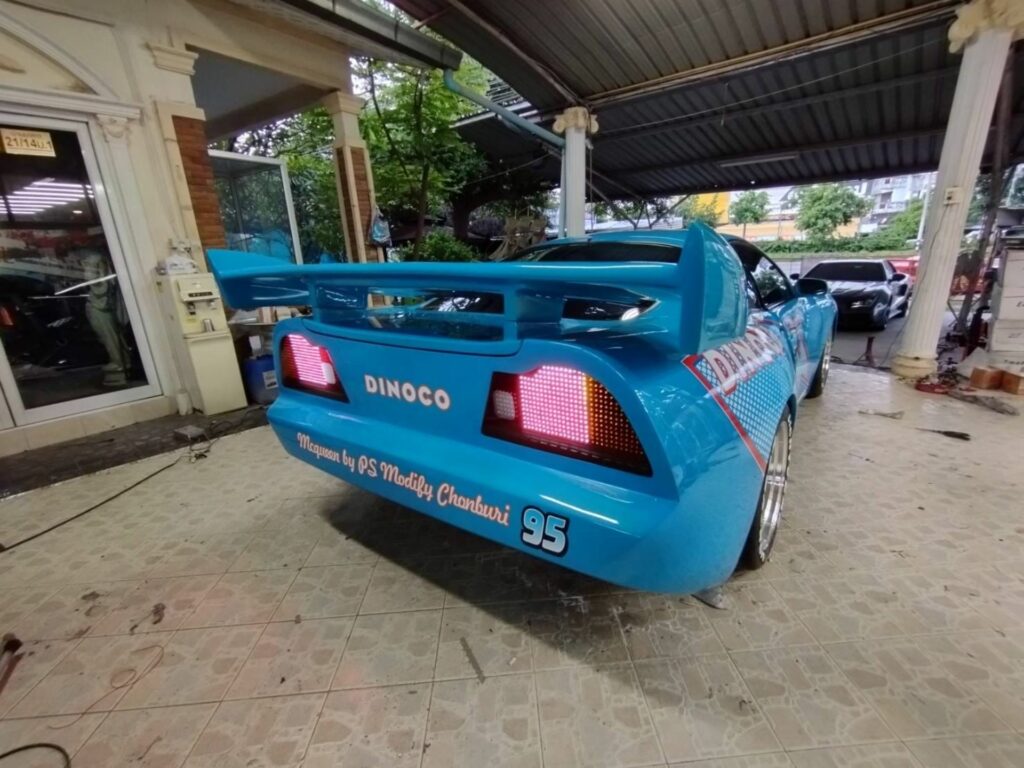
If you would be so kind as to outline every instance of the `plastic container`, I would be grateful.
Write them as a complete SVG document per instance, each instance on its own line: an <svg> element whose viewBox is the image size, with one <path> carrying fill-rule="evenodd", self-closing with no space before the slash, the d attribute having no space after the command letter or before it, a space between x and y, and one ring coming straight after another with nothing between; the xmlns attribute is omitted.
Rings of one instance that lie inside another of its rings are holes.
<svg viewBox="0 0 1024 768"><path fill-rule="evenodd" d="M278 392L278 384L272 355L268 354L245 360L243 368L243 375L246 391L251 401L258 404L267 405L276 399Z"/></svg>

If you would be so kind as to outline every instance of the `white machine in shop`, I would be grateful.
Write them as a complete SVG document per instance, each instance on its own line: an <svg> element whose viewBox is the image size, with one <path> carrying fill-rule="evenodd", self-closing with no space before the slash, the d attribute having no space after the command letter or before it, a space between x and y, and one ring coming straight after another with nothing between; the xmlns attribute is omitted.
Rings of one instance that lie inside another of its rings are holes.
<svg viewBox="0 0 1024 768"><path fill-rule="evenodd" d="M189 390L194 406L209 415L245 407L246 400L231 334L228 328L220 293L213 274L200 272L188 273L171 272L157 275L157 287L170 318L179 330L194 374Z"/></svg>

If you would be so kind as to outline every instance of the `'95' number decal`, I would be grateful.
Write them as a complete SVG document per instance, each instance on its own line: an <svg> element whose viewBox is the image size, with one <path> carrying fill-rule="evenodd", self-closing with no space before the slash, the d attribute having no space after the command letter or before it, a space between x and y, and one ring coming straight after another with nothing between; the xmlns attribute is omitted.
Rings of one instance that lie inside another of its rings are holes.
<svg viewBox="0 0 1024 768"><path fill-rule="evenodd" d="M560 556L564 555L568 548L567 532L569 523L567 519L551 514L546 514L534 507L528 507L523 510L521 540L528 546L540 549L553 555Z"/></svg>

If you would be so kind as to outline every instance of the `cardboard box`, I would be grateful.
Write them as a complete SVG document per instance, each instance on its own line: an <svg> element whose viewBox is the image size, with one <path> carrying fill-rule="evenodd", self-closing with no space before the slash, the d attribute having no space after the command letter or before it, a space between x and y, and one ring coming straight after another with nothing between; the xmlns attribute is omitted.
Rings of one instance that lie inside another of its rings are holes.
<svg viewBox="0 0 1024 768"><path fill-rule="evenodd" d="M1001 387L1003 391L1018 395L1024 394L1024 375L1010 372L1003 372L1002 382Z"/></svg>
<svg viewBox="0 0 1024 768"><path fill-rule="evenodd" d="M972 371L969 382L971 387L978 389L989 390L999 389L1002 383L1004 375L1004 371L994 368L982 366L978 366Z"/></svg>

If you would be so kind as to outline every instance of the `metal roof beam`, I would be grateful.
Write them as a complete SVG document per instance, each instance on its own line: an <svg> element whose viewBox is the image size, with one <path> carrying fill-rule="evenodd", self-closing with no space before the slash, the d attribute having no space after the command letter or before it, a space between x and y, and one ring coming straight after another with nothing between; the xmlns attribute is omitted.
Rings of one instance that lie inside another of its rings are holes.
<svg viewBox="0 0 1024 768"><path fill-rule="evenodd" d="M735 155L712 157L700 157L669 163L661 163L615 169L604 168L604 172L620 176L632 176L653 172L661 172L694 166L718 165L720 167L734 167L744 165L755 165L788 160L797 160L808 154L898 141L908 139L926 138L943 135L946 130L944 126L889 134L877 133L870 135L815 144L806 144L790 147L768 147L758 151Z"/></svg>
<svg viewBox="0 0 1024 768"><path fill-rule="evenodd" d="M702 110L700 116L690 117L684 115L636 128L628 127L617 128L597 134L594 138L595 142L604 145L614 142L675 131L682 131L730 120L745 119L768 113L796 109L824 102L837 101L899 87L924 84L939 79L955 77L959 69L958 65L881 81L868 83L842 90L835 90L781 102L748 106L730 111Z"/></svg>
<svg viewBox="0 0 1024 768"><path fill-rule="evenodd" d="M577 105L582 103L580 97L567 85L546 67L529 55L500 29L458 0L447 0L450 7L469 20L504 48L513 54L566 100L569 105Z"/></svg>
<svg viewBox="0 0 1024 768"><path fill-rule="evenodd" d="M821 51L843 46L867 38L920 25L942 18L951 17L960 0L934 0L927 3L853 24L846 27L790 42L767 50L756 52L630 85L585 96L587 103L594 109L624 102L655 93L676 88L696 81L709 80L746 71L781 61L807 57Z"/></svg>
<svg viewBox="0 0 1024 768"><path fill-rule="evenodd" d="M775 188L782 186L796 186L839 181L866 180L876 178L932 172L937 168L937 160L935 163L911 164L866 171L862 170L823 174L811 174L786 184L781 184L775 179L755 180L753 184L744 184L743 189ZM733 189L719 185L702 184L685 184L678 186L655 189L647 193L648 197L663 197L681 194L697 194L719 192Z"/></svg>

